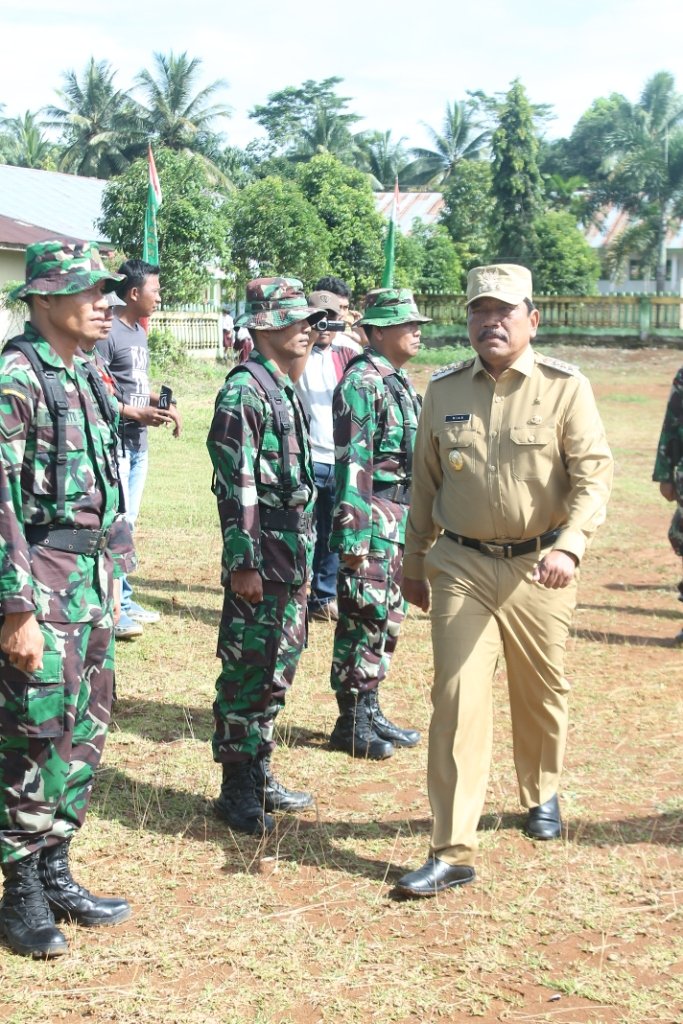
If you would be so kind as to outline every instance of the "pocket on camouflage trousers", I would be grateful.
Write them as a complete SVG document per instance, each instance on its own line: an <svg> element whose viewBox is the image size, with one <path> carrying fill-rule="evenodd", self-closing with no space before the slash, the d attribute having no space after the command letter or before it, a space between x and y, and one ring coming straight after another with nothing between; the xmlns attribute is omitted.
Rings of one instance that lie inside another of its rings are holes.
<svg viewBox="0 0 683 1024"><path fill-rule="evenodd" d="M357 569L351 570L341 565L338 578L338 603L340 614L356 617L360 616L371 621L381 621L386 619L388 595L387 563L383 560L375 559L367 559Z"/></svg>
<svg viewBox="0 0 683 1024"><path fill-rule="evenodd" d="M43 654L43 667L30 676L25 695L22 733L28 737L42 738L57 737L63 734L64 727L65 693L63 667L63 658L61 652L45 650Z"/></svg>

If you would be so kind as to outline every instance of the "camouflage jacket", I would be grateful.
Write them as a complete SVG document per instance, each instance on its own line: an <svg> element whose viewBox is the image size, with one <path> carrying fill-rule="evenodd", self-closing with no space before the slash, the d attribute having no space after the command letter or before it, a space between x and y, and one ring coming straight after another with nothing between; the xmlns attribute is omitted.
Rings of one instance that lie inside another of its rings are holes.
<svg viewBox="0 0 683 1024"><path fill-rule="evenodd" d="M112 577L135 567L130 528L118 511L119 493L116 459L116 424L106 423L77 357L71 370L29 324L23 337L34 344L36 352L47 366L57 371L68 401L66 433L66 471L65 516L59 525L110 531L107 549L95 556L61 551L26 542L26 526L48 525L56 521L55 431L39 380L23 353L6 349L0 356L0 551L2 559L0 578L0 614L34 611L39 621L78 622L100 618L102 613L111 614Z"/></svg>
<svg viewBox="0 0 683 1024"><path fill-rule="evenodd" d="M254 351L248 361L230 373L217 396L214 415L207 440L207 445L214 469L214 485L223 537L222 583L229 587L231 572L240 569L257 569L265 580L299 585L309 578L313 551L312 511L315 497L315 488L308 433L301 407L292 383L273 363ZM251 360L259 363L269 370L284 397L292 428L288 441L289 461L284 465L282 438L276 433L271 405L263 389L246 368ZM284 529L266 525L271 510L282 510L286 507L291 511L287 514L303 513L303 521L298 527Z"/></svg>
<svg viewBox="0 0 683 1024"><path fill-rule="evenodd" d="M333 406L336 459L335 467L336 497L330 547L344 553L359 555L389 552L394 545L404 543L408 506L377 494L382 485L408 484L403 410L383 381L386 376L394 373L407 393L408 420L405 426L414 442L419 414L419 397L403 372L395 369L389 361L370 347L350 365L335 392Z"/></svg>
<svg viewBox="0 0 683 1024"><path fill-rule="evenodd" d="M653 475L653 480L659 482L672 482L676 485L678 500L683 502L683 367L681 367L674 378L673 385L666 411L659 441Z"/></svg>

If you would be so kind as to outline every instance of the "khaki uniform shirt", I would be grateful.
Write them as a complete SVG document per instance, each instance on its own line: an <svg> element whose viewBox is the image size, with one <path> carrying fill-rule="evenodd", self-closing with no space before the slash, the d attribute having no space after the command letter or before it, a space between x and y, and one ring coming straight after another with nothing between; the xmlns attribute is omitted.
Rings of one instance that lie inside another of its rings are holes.
<svg viewBox="0 0 683 1024"><path fill-rule="evenodd" d="M472 539L501 543L527 540L559 527L562 531L553 546L581 559L594 532L604 520L612 479L613 462L590 384L575 367L541 355L529 346L496 381L485 369L478 356L435 373L426 392L415 444L412 497L406 535L404 573L407 578L425 579L424 556L440 532L446 530Z"/></svg>

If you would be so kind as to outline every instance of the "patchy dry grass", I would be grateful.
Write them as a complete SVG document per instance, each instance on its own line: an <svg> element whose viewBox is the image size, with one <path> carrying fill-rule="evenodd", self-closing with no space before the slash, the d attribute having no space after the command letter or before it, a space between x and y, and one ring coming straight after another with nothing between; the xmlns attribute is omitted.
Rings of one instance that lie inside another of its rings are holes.
<svg viewBox="0 0 683 1024"><path fill-rule="evenodd" d="M669 513L650 480L654 450L668 389L682 355L673 352L552 351L581 364L593 379L619 464L611 515L584 569L581 599L567 658L573 685L572 722L561 794L567 830L561 843L534 844L523 837L512 764L503 670L496 689L495 748L475 885L428 902L394 902L389 891L400 872L423 861L429 838L425 743L380 764L357 763L325 746L335 712L328 685L331 629L315 623L280 730L277 770L283 781L315 791L317 809L299 818L283 816L266 844L234 834L210 814L220 775L209 750L219 602L220 546L204 440L220 375L208 368L172 382L187 424L181 441L156 433L138 540L142 559L136 595L163 615L139 641L117 647L119 699L87 826L72 850L79 876L96 891L125 894L135 907L132 921L112 931L68 928L69 956L47 964L20 959L0 947L0 1020L20 1024L108 1022L119 1024L377 1024L474 1020L574 1024L638 1024L683 1021L683 940L682 651L671 644L683 611L672 593L679 569L665 539ZM383 702L396 720L428 728L431 661L428 619L409 615Z"/></svg>

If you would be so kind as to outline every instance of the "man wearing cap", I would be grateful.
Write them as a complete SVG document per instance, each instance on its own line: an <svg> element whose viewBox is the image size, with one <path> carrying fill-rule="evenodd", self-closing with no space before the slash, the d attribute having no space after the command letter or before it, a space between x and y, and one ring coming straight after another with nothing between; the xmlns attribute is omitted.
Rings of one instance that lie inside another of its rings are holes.
<svg viewBox="0 0 683 1024"><path fill-rule="evenodd" d="M402 555L411 485L414 440L419 413L420 400L402 369L420 348L421 325L430 321L419 313L410 290L387 288L370 292L361 324L369 337L369 346L349 364L333 398L334 438L337 456L335 473L336 493L330 548L339 552L341 562L337 582L339 616L334 637L331 682L340 712L331 736L331 746L357 757L379 760L393 755L396 746L413 747L421 738L416 730L400 728L387 719L379 706L378 689L387 674L406 608L400 589Z"/></svg>
<svg viewBox="0 0 683 1024"><path fill-rule="evenodd" d="M207 443L214 468L214 485L223 537L222 581L225 591L217 653L223 665L215 686L213 759L222 765L223 782L214 810L234 829L251 835L270 831L275 826L270 811L302 810L312 805L312 795L289 791L274 778L270 767L275 720L291 684L305 639L307 590L313 551L313 511L315 488L307 425L291 379L300 373L310 346L311 328L325 313L308 305L300 281L290 278L258 278L247 285L245 314L237 323L250 329L255 347L249 358L231 371L218 395Z"/></svg>
<svg viewBox="0 0 683 1024"><path fill-rule="evenodd" d="M531 273L519 265L498 264L472 269L467 278L468 335L476 356L434 373L426 393L415 448L413 493L406 535L403 594L411 604L431 612L435 671L429 739L428 786L434 820L428 861L399 880L398 893L425 897L473 880L477 824L484 805L492 746L492 682L502 643L508 679L515 763L521 802L528 811L524 830L530 837L543 840L561 837L561 820L557 794L567 734L569 685L564 676L564 651L576 598L577 568L597 528L603 522L612 479L612 459L589 382L575 367L537 354L531 346L540 317L533 305Z"/></svg>
<svg viewBox="0 0 683 1024"><path fill-rule="evenodd" d="M326 318L312 331L314 343L302 374L297 384L297 392L308 415L317 497L315 507L315 530L316 534L311 585L308 601L309 618L328 622L338 620L336 589L339 558L329 547L335 491L334 475L335 457L332 408L334 390L342 377L346 366L355 355L361 352L361 347L344 334L345 323L341 317L341 299L331 291L318 290L308 296L309 305L323 310ZM319 330L320 325L328 329Z"/></svg>
<svg viewBox="0 0 683 1024"><path fill-rule="evenodd" d="M54 918L67 918L85 926L115 924L131 915L126 900L96 898L72 879L68 861L69 844L85 820L95 772L103 750L111 708L113 668L113 576L134 567L130 529L118 510L119 484L116 457L116 411L97 375L78 358L79 347L88 348L102 335L108 293L121 278L105 269L95 245L49 241L29 246L26 256L26 283L11 294L29 306L29 319L23 335L10 341L0 356L0 542L2 553L0 604L0 863L4 877L0 929L11 948L23 955L49 957L64 953L68 945Z"/></svg>

